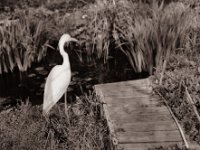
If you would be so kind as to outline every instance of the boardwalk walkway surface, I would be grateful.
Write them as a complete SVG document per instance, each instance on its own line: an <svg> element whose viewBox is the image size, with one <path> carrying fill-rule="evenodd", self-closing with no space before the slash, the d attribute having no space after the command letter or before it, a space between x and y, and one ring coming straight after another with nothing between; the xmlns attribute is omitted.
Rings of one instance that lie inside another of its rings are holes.
<svg viewBox="0 0 200 150"><path fill-rule="evenodd" d="M140 79L142 80L137 80L105 84L95 85L95 89L98 95L100 95L105 104L104 105L104 110L108 121L108 125L110 129L111 135L112 140L117 149L132 150L146 150L150 148L161 146L168 146L174 144L181 144L183 141L180 133L177 126L170 113L166 106L161 102L163 102L159 96L152 94L152 90L151 85L149 79Z"/></svg>

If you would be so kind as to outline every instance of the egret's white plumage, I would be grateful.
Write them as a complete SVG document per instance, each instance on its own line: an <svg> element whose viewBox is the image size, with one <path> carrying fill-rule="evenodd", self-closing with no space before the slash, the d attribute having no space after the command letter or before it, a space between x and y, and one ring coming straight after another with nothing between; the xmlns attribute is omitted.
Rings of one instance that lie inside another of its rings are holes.
<svg viewBox="0 0 200 150"><path fill-rule="evenodd" d="M47 78L44 91L43 108L43 112L44 114L48 114L50 110L59 100L67 90L68 87L70 83L71 77L71 70L70 65L69 58L68 54L64 51L64 45L66 42L73 41L78 41L67 34L63 34L60 39L58 45L61 56L62 54L63 59L63 63L62 65L58 65L53 68L49 74ZM65 101L65 106L66 104L66 99Z"/></svg>

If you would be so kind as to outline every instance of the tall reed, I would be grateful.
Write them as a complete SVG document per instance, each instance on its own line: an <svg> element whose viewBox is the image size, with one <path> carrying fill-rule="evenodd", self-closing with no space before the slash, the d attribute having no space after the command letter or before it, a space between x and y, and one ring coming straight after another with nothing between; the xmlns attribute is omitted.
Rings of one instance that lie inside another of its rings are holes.
<svg viewBox="0 0 200 150"><path fill-rule="evenodd" d="M165 6L163 1L162 3L154 1L150 4L137 2L126 0L112 1L114 0L97 0L96 3L90 5L74 11L72 14L64 14L49 12L47 15L47 11L42 9L37 13L42 18L46 15L48 19L46 25L44 25L43 21L35 21L27 15L25 21L20 21L16 24L8 27L1 26L0 41L1 44L0 53L1 60L0 65L0 73L3 71L7 72L17 66L21 71L25 71L31 64L31 62L38 60L45 56L48 39L57 39L63 33L67 32L79 39L80 43L80 48L74 50L83 64L93 65L101 61L106 62L111 54L110 52L120 50L125 54L132 67L136 72L147 71L153 74L154 70L159 70L165 67L168 59L172 51L183 46L188 29L189 31L191 17L190 9L185 6L181 3L171 3ZM50 37L46 35L52 35Z"/></svg>
<svg viewBox="0 0 200 150"><path fill-rule="evenodd" d="M28 67L30 67L32 62L35 61L40 61L45 54L46 52L47 46L44 45L48 42L46 33L45 32L45 27L42 21L37 22L33 23L30 18L29 19L26 15L22 20L20 19L9 25L3 24L5 25L0 26L0 73L5 72L11 71L15 68L13 67L18 67L20 71L26 71Z"/></svg>
<svg viewBox="0 0 200 150"><path fill-rule="evenodd" d="M124 11L118 11L115 23L114 37L117 42L118 47L124 52L133 68L135 71L140 72L143 70L148 70L152 75L154 67L159 68L165 67L166 60L170 57L170 53L177 48L183 46L185 35L187 31L190 27L189 21L190 13L186 7L180 3L172 3L167 6L164 6L164 3L159 4L155 1L149 6L142 6L139 4L132 10L125 4L121 9ZM123 10L127 8L127 11Z"/></svg>

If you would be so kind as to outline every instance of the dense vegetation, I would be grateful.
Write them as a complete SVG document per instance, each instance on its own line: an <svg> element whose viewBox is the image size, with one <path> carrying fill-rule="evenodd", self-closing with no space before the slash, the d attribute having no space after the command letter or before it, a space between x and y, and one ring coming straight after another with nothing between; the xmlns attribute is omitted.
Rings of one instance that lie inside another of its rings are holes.
<svg viewBox="0 0 200 150"><path fill-rule="evenodd" d="M0 64L0 72L7 72L17 66L21 71L25 71L32 62L38 60L38 61L46 55L46 50L49 45L63 33L68 32L77 37L80 41L81 45L76 51L78 57L81 63L89 65L93 65L100 61L106 62L112 56L119 51L122 51L129 61L130 64L136 72L149 71L151 75L153 72L153 67L157 67L162 66L163 58L168 59L170 51L183 46L186 34L191 26L194 22L192 17L196 17L190 8L180 3L171 3L167 5L155 3L151 4L143 3L144 4L127 1L118 1L115 5L110 1L100 2L102 1L97 1L97 6L92 3L81 8L73 7L73 13L70 14L67 8L63 8L64 5L69 6L58 1L59 9L51 10L48 6L56 2L42 4L37 8L21 9L17 9L6 18L7 14L1 16L7 19L16 19L14 23L10 25L5 25L1 27L1 52L2 61ZM191 19L190 23L186 20ZM16 36L11 36L17 34Z"/></svg>
<svg viewBox="0 0 200 150"><path fill-rule="evenodd" d="M187 90L194 102L194 105L200 113L200 34L200 19L199 15L200 9L200 4L199 0L150 1L146 0L141 1L137 0L91 0L87 1L79 0L47 0L36 0L32 1L28 0L20 0L16 2L13 0L2 0L0 4L0 19L3 20L0 24L0 74L10 72L15 69L25 73L35 62L42 61L46 58L49 51L56 48L60 35L67 32L78 39L80 44L75 46L73 50L74 54L71 60L78 60L78 64L89 67L95 67L100 64L106 64L110 61L115 66L113 70L124 72L129 69L139 72L146 71L151 75L155 84L155 91L163 96L183 127L185 132L190 138L190 140L200 144L200 124L192 108L185 95ZM54 148L59 149L67 148L72 149L107 149L106 144L109 143L107 127L101 109L101 105L96 97L90 96L83 96L77 99L74 103L70 104L70 123L65 121L65 117L62 110L58 112L59 108L64 106L59 105L53 110L48 122L41 114L41 107L36 106L32 107L28 104L23 103L17 107L0 114L1 125L0 128L0 137L2 137L0 149L27 149L27 145L33 145L32 149L50 149ZM15 125L11 124L15 121Z"/></svg>

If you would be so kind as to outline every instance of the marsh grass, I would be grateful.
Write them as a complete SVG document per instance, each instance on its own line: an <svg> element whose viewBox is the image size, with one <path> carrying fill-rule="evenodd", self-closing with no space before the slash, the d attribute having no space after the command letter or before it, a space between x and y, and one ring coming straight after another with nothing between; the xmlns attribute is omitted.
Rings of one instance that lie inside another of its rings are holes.
<svg viewBox="0 0 200 150"><path fill-rule="evenodd" d="M193 20L192 12L190 8L178 2L166 5L162 2L153 1L153 2L149 4L130 2L132 1L117 1L114 6L113 1L107 0L103 1L96 1L96 3L82 12L82 14L86 14L86 19L78 18L83 21L78 21L74 24L80 30L76 34L82 43L81 47L81 51L77 51L79 57L82 62L93 64L97 63L100 61L106 63L110 57L112 57L111 51L116 51L121 50L124 54L135 72L148 71L151 75L157 70L165 70L166 64L171 52L178 48L182 48L186 41L185 39L190 28L191 30L191 23L187 20Z"/></svg>
<svg viewBox="0 0 200 150"><path fill-rule="evenodd" d="M89 65L96 64L100 61L106 63L109 55L109 51L111 42L111 36L110 36L112 21L113 14L112 5L105 3L102 1L96 1L98 2L94 4L84 8L75 13L79 14L77 15L77 19L75 19L75 24L73 29L78 28L78 30L74 33L77 38L79 39L81 46L80 46L81 51L76 51L79 58L83 64Z"/></svg>
<svg viewBox="0 0 200 150"><path fill-rule="evenodd" d="M125 0L126 1L116 1L115 3L111 0L98 1L94 2L91 1L79 8L72 7L73 9L70 13L66 12L63 12L64 8L61 8L57 10L50 10L46 4L36 9L30 9L23 12L23 15L25 19L25 24L23 24L19 21L18 25L12 25L9 30L9 34L5 32L5 27L1 27L2 31L1 37L5 36L6 42L2 42L5 46L1 48L2 59L0 72L8 72L8 70L12 70L16 64L21 71L27 70L28 66L30 66L32 62L40 60L45 56L48 42L51 41L58 41L59 37L64 33L69 33L80 41L80 46L73 50L82 65L90 66L94 66L100 62L106 63L112 57L113 57L111 52L121 50L126 57L135 72L139 72L146 71L152 74L157 70L165 70L168 58L170 57L171 52L178 48L182 48L186 41L188 32L191 28L191 24L196 14L192 14L193 11L188 6L178 2L171 3L165 6L163 2L154 1L149 4L145 3ZM16 49L16 46L22 55L15 54L15 59L7 55L14 55L7 53L12 53L14 48ZM16 37L15 43L11 45L11 39L12 35ZM51 1L48 3L53 5L56 1ZM58 5L60 6L63 1L59 1ZM34 55L38 53L38 58ZM13 32L18 33L16 36ZM63 7L67 7L63 3ZM21 14L17 12L18 16ZM26 60L21 61L22 58ZM26 58L22 57L27 56Z"/></svg>
<svg viewBox="0 0 200 150"><path fill-rule="evenodd" d="M97 150L109 148L108 131L105 118L103 117L102 106L98 99L94 94L90 94L77 98L76 102L69 105L69 109L70 125L64 111L64 104L57 104L52 110L47 121L42 114L41 110L41 106L31 106L30 102L20 103L17 107L7 111L0 113L1 124L0 125L0 136L2 140L0 142L0 149L4 150L9 149L54 149L87 150Z"/></svg>
<svg viewBox="0 0 200 150"><path fill-rule="evenodd" d="M117 42L118 47L124 52L132 66L135 71L140 72L143 70L148 70L152 75L153 71L153 67L162 68L164 60L168 59L170 53L177 48L182 47L184 42L185 35L190 26L188 22L190 11L181 4L177 3L172 3L165 7L163 3L159 4L154 1L151 5L139 6L142 4L135 4L133 3L131 8L136 8L132 10L129 8L130 4L122 6L121 10L117 15L115 23L115 34L114 36ZM140 12L142 8L143 12Z"/></svg>
<svg viewBox="0 0 200 150"><path fill-rule="evenodd" d="M31 1L21 0L16 3L12 1L2 1L2 7L13 7L13 10L8 13L5 12L5 15L1 14L1 17L5 19L4 23L0 26L0 59L1 57L0 66L0 74L3 72L7 72L11 71L16 67L22 72L26 71L30 67L33 62L37 62L41 60L46 54L47 47L51 47L49 41L53 42L57 40L63 33L69 32L69 26L66 24L70 24L65 20L65 12L72 12L77 9L89 3L93 3L92 0L87 2L81 1L56 1L52 0L48 1L41 1L35 0L35 6ZM6 23L7 15L12 19L14 19L11 24L7 25ZM55 8L52 11L51 7Z"/></svg>
<svg viewBox="0 0 200 150"><path fill-rule="evenodd" d="M4 72L8 72L13 70L15 66L17 66L19 70L23 72L27 70L28 67L30 67L32 62L36 61L40 61L45 54L46 54L47 46L44 45L49 41L46 38L46 36L45 27L42 21L33 24L30 19L26 15L22 20L20 19L9 25L4 25L0 26L0 51L1 51L0 55L1 59L0 66L0 73Z"/></svg>

